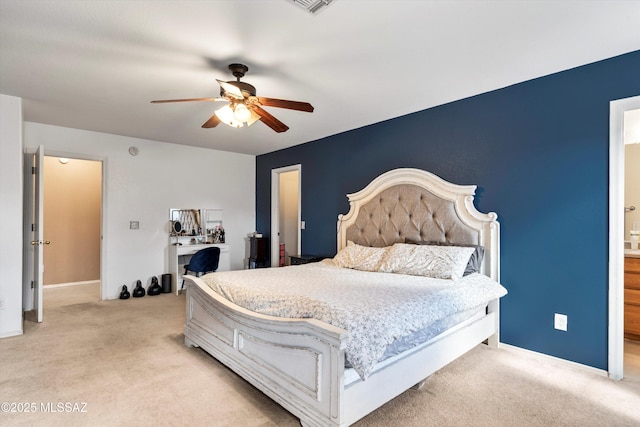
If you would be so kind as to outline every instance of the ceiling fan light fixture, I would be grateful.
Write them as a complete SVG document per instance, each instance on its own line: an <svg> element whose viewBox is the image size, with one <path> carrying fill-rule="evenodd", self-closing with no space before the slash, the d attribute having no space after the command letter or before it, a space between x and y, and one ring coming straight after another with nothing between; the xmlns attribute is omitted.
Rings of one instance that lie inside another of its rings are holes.
<svg viewBox="0 0 640 427"><path fill-rule="evenodd" d="M246 122L247 126L250 126L257 121L261 119L261 117L256 113L253 110L249 110L250 116L248 120Z"/></svg>
<svg viewBox="0 0 640 427"><path fill-rule="evenodd" d="M233 111L229 105L227 105L215 111L215 115L219 118L221 122L227 125L235 128L239 128L243 126L243 122L236 119Z"/></svg>
<svg viewBox="0 0 640 427"><path fill-rule="evenodd" d="M234 114L235 119L241 122L246 122L251 118L251 114L249 110L244 104L245 103L239 103L235 105Z"/></svg>

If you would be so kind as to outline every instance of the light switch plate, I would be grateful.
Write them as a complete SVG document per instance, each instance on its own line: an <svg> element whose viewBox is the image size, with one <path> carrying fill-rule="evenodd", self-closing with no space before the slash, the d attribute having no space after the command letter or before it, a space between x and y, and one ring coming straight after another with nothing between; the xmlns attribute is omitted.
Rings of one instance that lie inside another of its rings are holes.
<svg viewBox="0 0 640 427"><path fill-rule="evenodd" d="M130 221L130 228L131 230L135 230L139 229L139 221Z"/></svg>

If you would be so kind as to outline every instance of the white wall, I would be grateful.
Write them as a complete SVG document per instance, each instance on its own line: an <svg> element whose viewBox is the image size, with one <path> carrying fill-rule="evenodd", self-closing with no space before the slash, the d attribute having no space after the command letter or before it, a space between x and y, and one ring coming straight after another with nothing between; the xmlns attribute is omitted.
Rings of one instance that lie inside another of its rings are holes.
<svg viewBox="0 0 640 427"><path fill-rule="evenodd" d="M22 132L22 99L11 96L0 95L0 337L22 334L22 249L23 245L22 222L23 179L22 156L23 147Z"/></svg>
<svg viewBox="0 0 640 427"><path fill-rule="evenodd" d="M226 241L230 246L231 269L242 269L245 255L245 235L255 229L255 156L246 155L94 132L26 122L24 132L24 143L27 150L32 151L42 144L46 155L72 157L103 161L105 188L103 199L103 256L106 265L102 265L103 297L109 299L117 298L123 285L130 287L139 278L146 289L151 277L168 272L168 229L170 208L223 208ZM129 230L129 221L139 221L140 230ZM137 156L130 155L127 149L133 145L140 150Z"/></svg>

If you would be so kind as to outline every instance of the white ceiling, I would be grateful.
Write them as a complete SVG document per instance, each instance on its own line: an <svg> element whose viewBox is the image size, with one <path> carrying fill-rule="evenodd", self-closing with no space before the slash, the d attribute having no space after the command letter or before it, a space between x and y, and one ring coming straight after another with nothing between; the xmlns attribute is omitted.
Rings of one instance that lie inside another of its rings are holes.
<svg viewBox="0 0 640 427"><path fill-rule="evenodd" d="M25 121L36 122L249 154L263 154L566 69L640 49L640 1L467 0L463 1L393 0L336 0L315 16L285 0L41 0L0 0L0 93L22 97ZM310 102L315 108L314 114L267 107L270 112L289 126L291 130L278 134L260 122L249 128L235 129L222 125L210 130L200 127L220 104L198 102L151 105L150 100L218 96L219 87L214 79L234 80L226 66L239 61L250 68L244 80L257 87L258 95Z"/></svg>

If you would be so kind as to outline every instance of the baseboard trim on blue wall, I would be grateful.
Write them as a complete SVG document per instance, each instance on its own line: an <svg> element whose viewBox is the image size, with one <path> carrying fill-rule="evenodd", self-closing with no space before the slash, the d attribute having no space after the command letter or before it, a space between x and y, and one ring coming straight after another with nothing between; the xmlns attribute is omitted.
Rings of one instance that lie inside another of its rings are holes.
<svg viewBox="0 0 640 427"><path fill-rule="evenodd" d="M528 354L536 358L556 362L560 364L567 365L567 367L572 367L601 376L608 377L608 373L607 371L579 363L538 352L507 344L500 343L498 348L504 349L508 351L519 353L523 353Z"/></svg>

